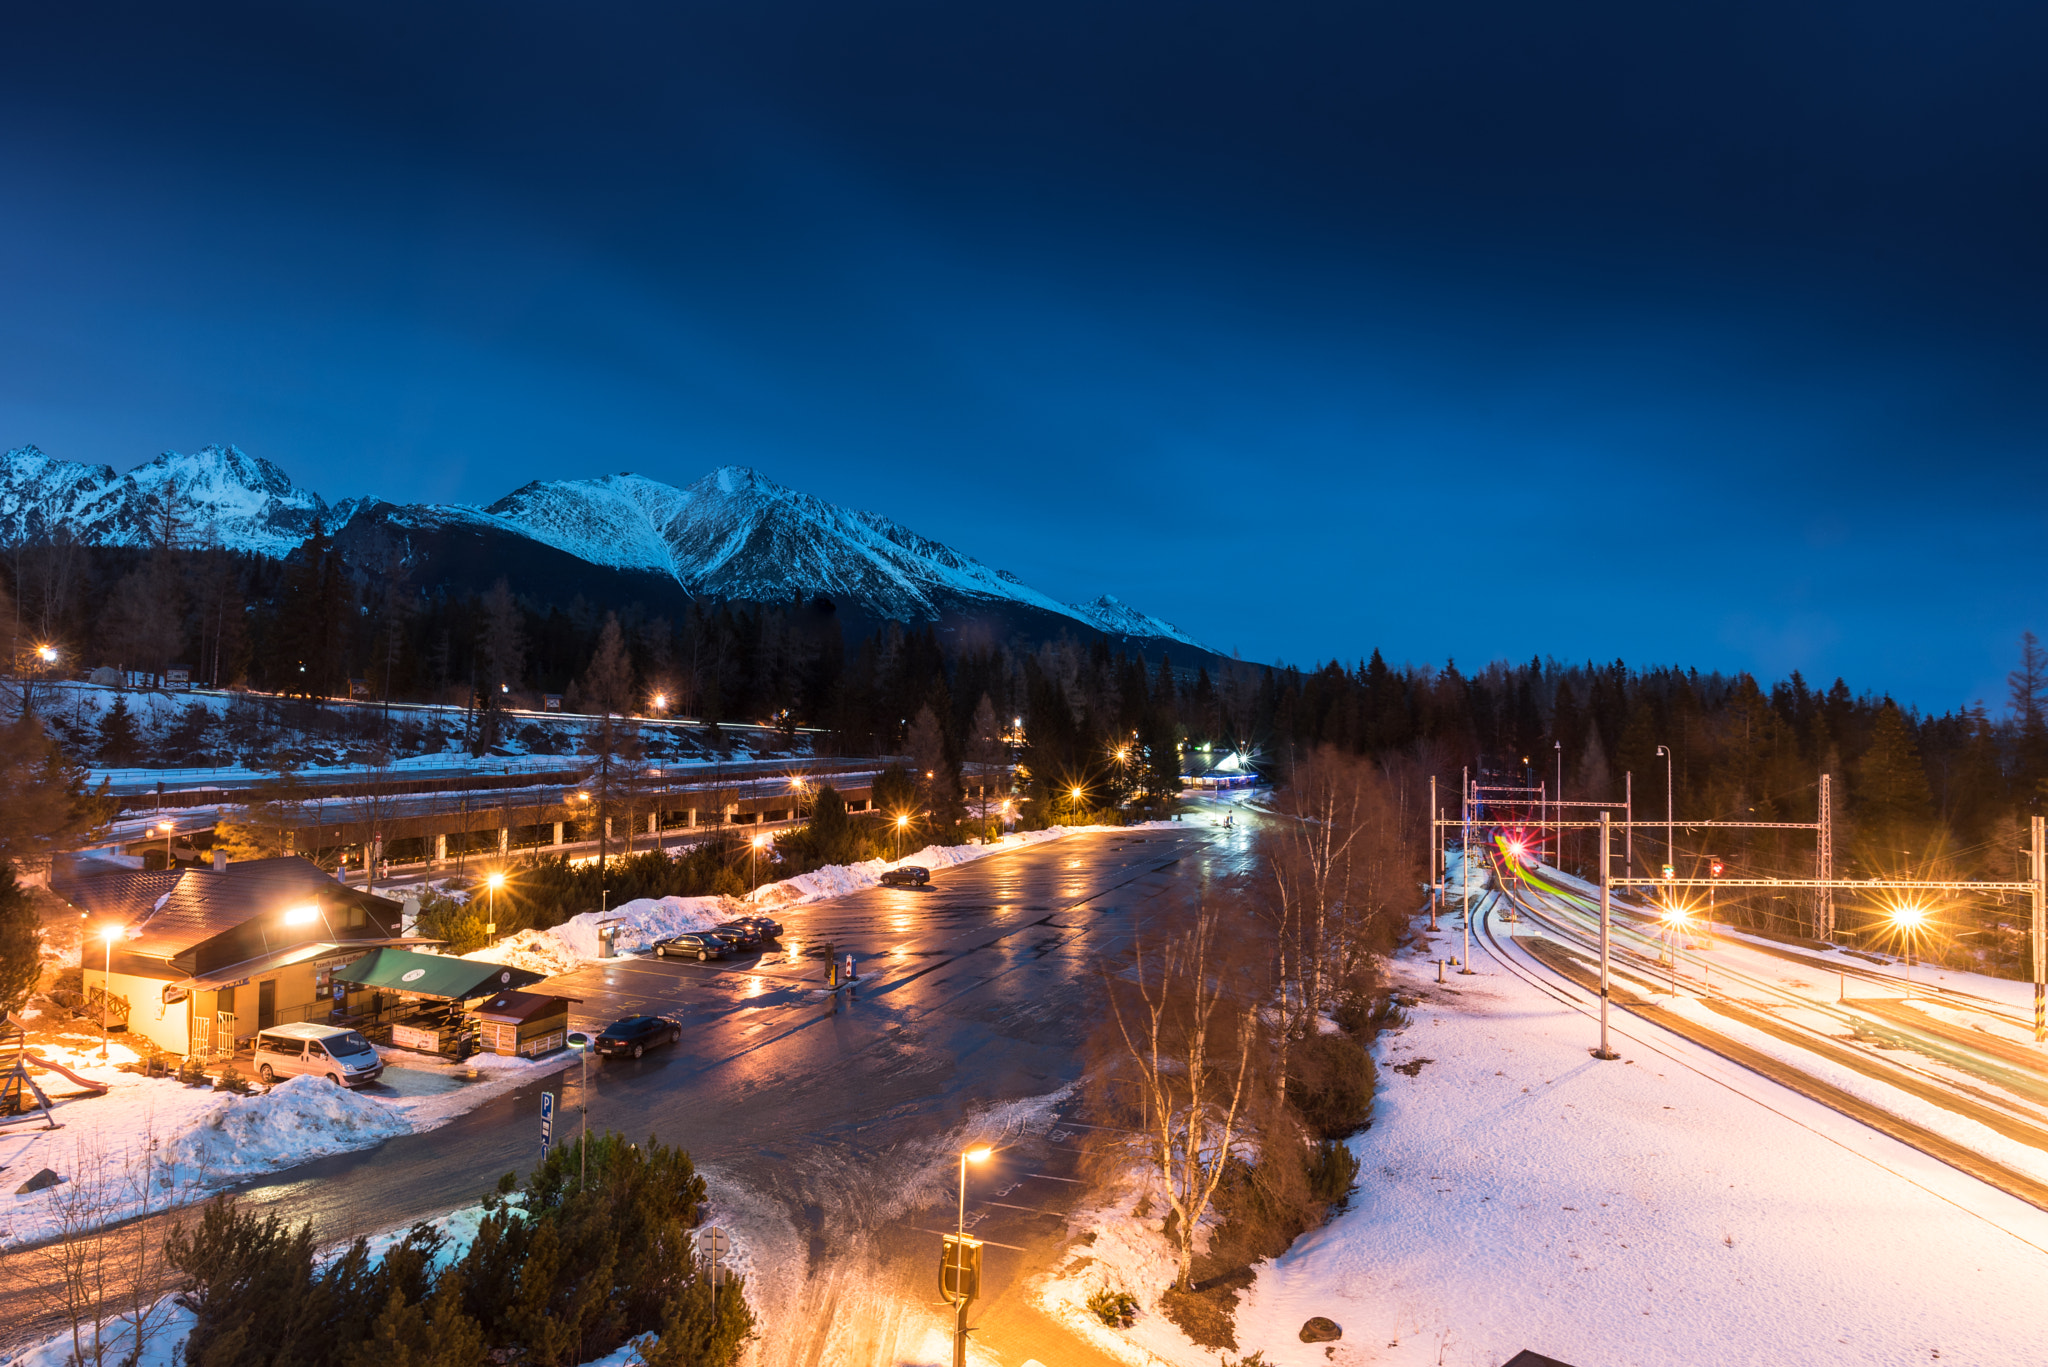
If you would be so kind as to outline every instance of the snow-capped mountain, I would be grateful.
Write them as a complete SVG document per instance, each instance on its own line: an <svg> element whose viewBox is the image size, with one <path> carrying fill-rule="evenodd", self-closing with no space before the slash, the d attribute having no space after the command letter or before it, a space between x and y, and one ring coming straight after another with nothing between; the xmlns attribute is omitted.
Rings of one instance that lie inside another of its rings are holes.
<svg viewBox="0 0 2048 1367"><path fill-rule="evenodd" d="M417 586L482 586L507 575L519 592L550 598L630 598L649 584L684 593L747 601L827 600L873 618L918 623L996 616L1036 636L1074 624L1132 642L1205 648L1177 628L1106 595L1087 604L1066 604L964 554L874 513L847 509L775 483L746 467L725 467L682 489L631 473L529 484L487 506L389 503L361 498L331 505L273 464L232 447L210 446L192 456L168 452L120 476L110 468L56 460L29 446L0 456L0 542L45 534L62 525L83 542L122 545L153 545L168 506L186 546L216 545L281 558L301 544L318 518L347 550L408 556Z"/></svg>
<svg viewBox="0 0 2048 1367"><path fill-rule="evenodd" d="M164 510L170 510L170 532L187 547L220 546L280 558L302 543L318 518L331 528L347 520L358 501L331 508L317 493L298 487L277 465L230 446L213 445L193 454L166 452L120 476L111 467L56 460L30 445L0 456L0 541L41 537L63 525L75 538L91 544L151 545L164 534Z"/></svg>

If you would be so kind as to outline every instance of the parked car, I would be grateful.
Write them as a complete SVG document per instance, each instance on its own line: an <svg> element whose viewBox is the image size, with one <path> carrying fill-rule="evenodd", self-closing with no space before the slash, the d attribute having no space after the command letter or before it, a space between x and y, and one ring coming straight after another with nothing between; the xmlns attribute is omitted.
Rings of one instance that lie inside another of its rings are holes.
<svg viewBox="0 0 2048 1367"><path fill-rule="evenodd" d="M658 1016L632 1016L615 1022L600 1033L596 1042L596 1052L603 1055L625 1054L637 1059L648 1049L659 1045L680 1043L683 1030L678 1022L670 1018Z"/></svg>
<svg viewBox="0 0 2048 1367"><path fill-rule="evenodd" d="M923 886L930 881L930 870L922 866L904 865L881 873L879 881L883 886Z"/></svg>
<svg viewBox="0 0 2048 1367"><path fill-rule="evenodd" d="M752 948L761 944L767 937L759 928L746 919L735 919L711 928L713 933L736 937L744 947Z"/></svg>
<svg viewBox="0 0 2048 1367"><path fill-rule="evenodd" d="M701 961L726 958L732 951L727 941L715 936L693 932L676 935L656 942L653 947L655 956L661 958L672 957L689 958L693 957Z"/></svg>
<svg viewBox="0 0 2048 1367"><path fill-rule="evenodd" d="M721 940L727 945L730 952L735 954L757 950L760 945L759 938L746 936L739 932L719 927L701 933Z"/></svg>
<svg viewBox="0 0 2048 1367"><path fill-rule="evenodd" d="M369 1041L355 1029L313 1023L293 1023L258 1032L253 1052L256 1072L267 1085L283 1078L304 1074L323 1076L330 1082L352 1088L369 1085L379 1078L385 1066Z"/></svg>
<svg viewBox="0 0 2048 1367"><path fill-rule="evenodd" d="M750 914L725 923L726 926L750 925L758 932L763 940L777 940L783 932L783 926L773 918L760 914Z"/></svg>

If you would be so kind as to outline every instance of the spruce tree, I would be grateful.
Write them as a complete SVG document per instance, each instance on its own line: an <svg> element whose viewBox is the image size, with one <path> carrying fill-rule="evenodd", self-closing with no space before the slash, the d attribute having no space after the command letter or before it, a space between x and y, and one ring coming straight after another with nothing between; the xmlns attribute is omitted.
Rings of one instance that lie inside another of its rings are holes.
<svg viewBox="0 0 2048 1367"><path fill-rule="evenodd" d="M112 707L102 717L97 727L98 739L97 757L104 766L121 767L135 765L140 755L140 740L133 714L127 706L125 694L117 694Z"/></svg>
<svg viewBox="0 0 2048 1367"><path fill-rule="evenodd" d="M27 892L20 886L12 864L0 859L0 1019L21 1008L34 988L41 972L41 927Z"/></svg>

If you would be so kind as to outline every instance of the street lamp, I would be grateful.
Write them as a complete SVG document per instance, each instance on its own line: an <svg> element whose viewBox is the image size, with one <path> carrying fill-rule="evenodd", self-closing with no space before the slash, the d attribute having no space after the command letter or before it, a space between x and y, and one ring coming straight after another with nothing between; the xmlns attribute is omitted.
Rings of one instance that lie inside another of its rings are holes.
<svg viewBox="0 0 2048 1367"><path fill-rule="evenodd" d="M1555 838L1554 849L1554 859L1558 867L1563 867L1563 853L1562 849L1563 833L1562 818L1563 814L1563 761L1561 740L1554 741L1557 764L1557 785L1552 815Z"/></svg>
<svg viewBox="0 0 2048 1367"><path fill-rule="evenodd" d="M487 935L494 937L496 933L495 910L495 894L505 881L505 874L501 871L492 871L486 878L489 911L488 916Z"/></svg>
<svg viewBox="0 0 2048 1367"><path fill-rule="evenodd" d="M111 946L122 934L122 928L116 925L108 925L99 932L105 947L105 958L103 968L102 995L102 1046L101 1057L103 1064L108 1058L108 1014L110 995L111 961Z"/></svg>
<svg viewBox="0 0 2048 1367"><path fill-rule="evenodd" d="M1666 862L1674 875L1678 864L1675 855L1672 761L1672 752L1668 746L1660 745L1656 747L1656 754L1666 759L1667 771L1667 853Z"/></svg>
<svg viewBox="0 0 2048 1367"><path fill-rule="evenodd" d="M895 858L900 861L902 857L901 847L903 834L909 823L910 818L908 814L899 813L895 818L896 838Z"/></svg>
<svg viewBox="0 0 2048 1367"><path fill-rule="evenodd" d="M657 712L664 711L667 705L667 698L666 693L656 692L651 699L653 709Z"/></svg>
<svg viewBox="0 0 2048 1367"><path fill-rule="evenodd" d="M769 844L770 838L766 833L754 835L750 843L750 883L755 883L757 879L757 863L759 852Z"/></svg>
<svg viewBox="0 0 2048 1367"><path fill-rule="evenodd" d="M162 833L166 840L166 870L175 870L175 861L173 855L174 825L170 822L163 822L149 827L150 834Z"/></svg>
<svg viewBox="0 0 2048 1367"><path fill-rule="evenodd" d="M967 1165L971 1162L977 1164L985 1161L991 1157L993 1150L987 1146L977 1146L961 1152L959 1174L959 1197L957 1233L960 1237L964 1237L964 1197Z"/></svg>
<svg viewBox="0 0 2048 1367"><path fill-rule="evenodd" d="M1081 805L1084 795L1083 789L1079 786L1075 786L1070 789L1070 794L1075 818L1077 821L1081 811Z"/></svg>
<svg viewBox="0 0 2048 1367"><path fill-rule="evenodd" d="M1681 905L1668 903L1661 918L1665 932L1671 943L1671 993L1675 1000L1678 994L1678 966L1679 950L1683 943L1683 935L1688 923L1687 909Z"/></svg>
<svg viewBox="0 0 2048 1367"><path fill-rule="evenodd" d="M1900 937L1906 946L1907 982L1912 983L1911 973L1914 962L1916 940L1927 919L1926 908L1917 903L1908 902L1899 904L1892 908L1889 916L1890 924L1895 934Z"/></svg>

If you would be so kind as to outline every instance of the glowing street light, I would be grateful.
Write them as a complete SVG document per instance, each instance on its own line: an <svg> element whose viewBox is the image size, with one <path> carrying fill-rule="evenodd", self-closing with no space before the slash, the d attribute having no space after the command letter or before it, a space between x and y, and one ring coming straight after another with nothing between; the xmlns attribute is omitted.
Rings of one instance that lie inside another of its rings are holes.
<svg viewBox="0 0 2048 1367"><path fill-rule="evenodd" d="M910 821L908 813L898 813L895 819L895 857L899 862L902 857L901 849L903 834Z"/></svg>
<svg viewBox="0 0 2048 1367"><path fill-rule="evenodd" d="M37 646L35 652L39 660L45 664L55 663L58 657L58 651L54 646L47 644Z"/></svg>
<svg viewBox="0 0 2048 1367"><path fill-rule="evenodd" d="M770 838L765 832L754 836L750 843L750 883L755 882L757 877L757 862L760 851L770 843Z"/></svg>
<svg viewBox="0 0 2048 1367"><path fill-rule="evenodd" d="M993 1149L985 1145L970 1148L961 1152L960 1156L959 1199L957 1226L957 1234L964 1237L964 1196L967 1165L971 1162L977 1164L987 1161L992 1155Z"/></svg>
<svg viewBox="0 0 2048 1367"><path fill-rule="evenodd" d="M119 925L108 925L99 932L105 946L105 957L103 967L102 996L102 1045L101 1058L103 1063L108 1060L108 1013L110 997L111 963L111 947L116 940L122 937L123 931Z"/></svg>
<svg viewBox="0 0 2048 1367"><path fill-rule="evenodd" d="M498 889L503 886L506 880L505 874L500 870L494 870L485 877L488 894L488 914L487 935L494 936L496 932L495 909L495 895Z"/></svg>
<svg viewBox="0 0 2048 1367"><path fill-rule="evenodd" d="M653 710L660 712L665 710L668 702L667 695L661 692L656 692L651 699Z"/></svg>
<svg viewBox="0 0 2048 1367"><path fill-rule="evenodd" d="M1916 955L1917 940L1929 919L1929 910L1918 902L1905 902L1894 905L1889 911L1888 918L1893 934L1904 942L1906 948L1907 982L1912 983L1911 974Z"/></svg>

